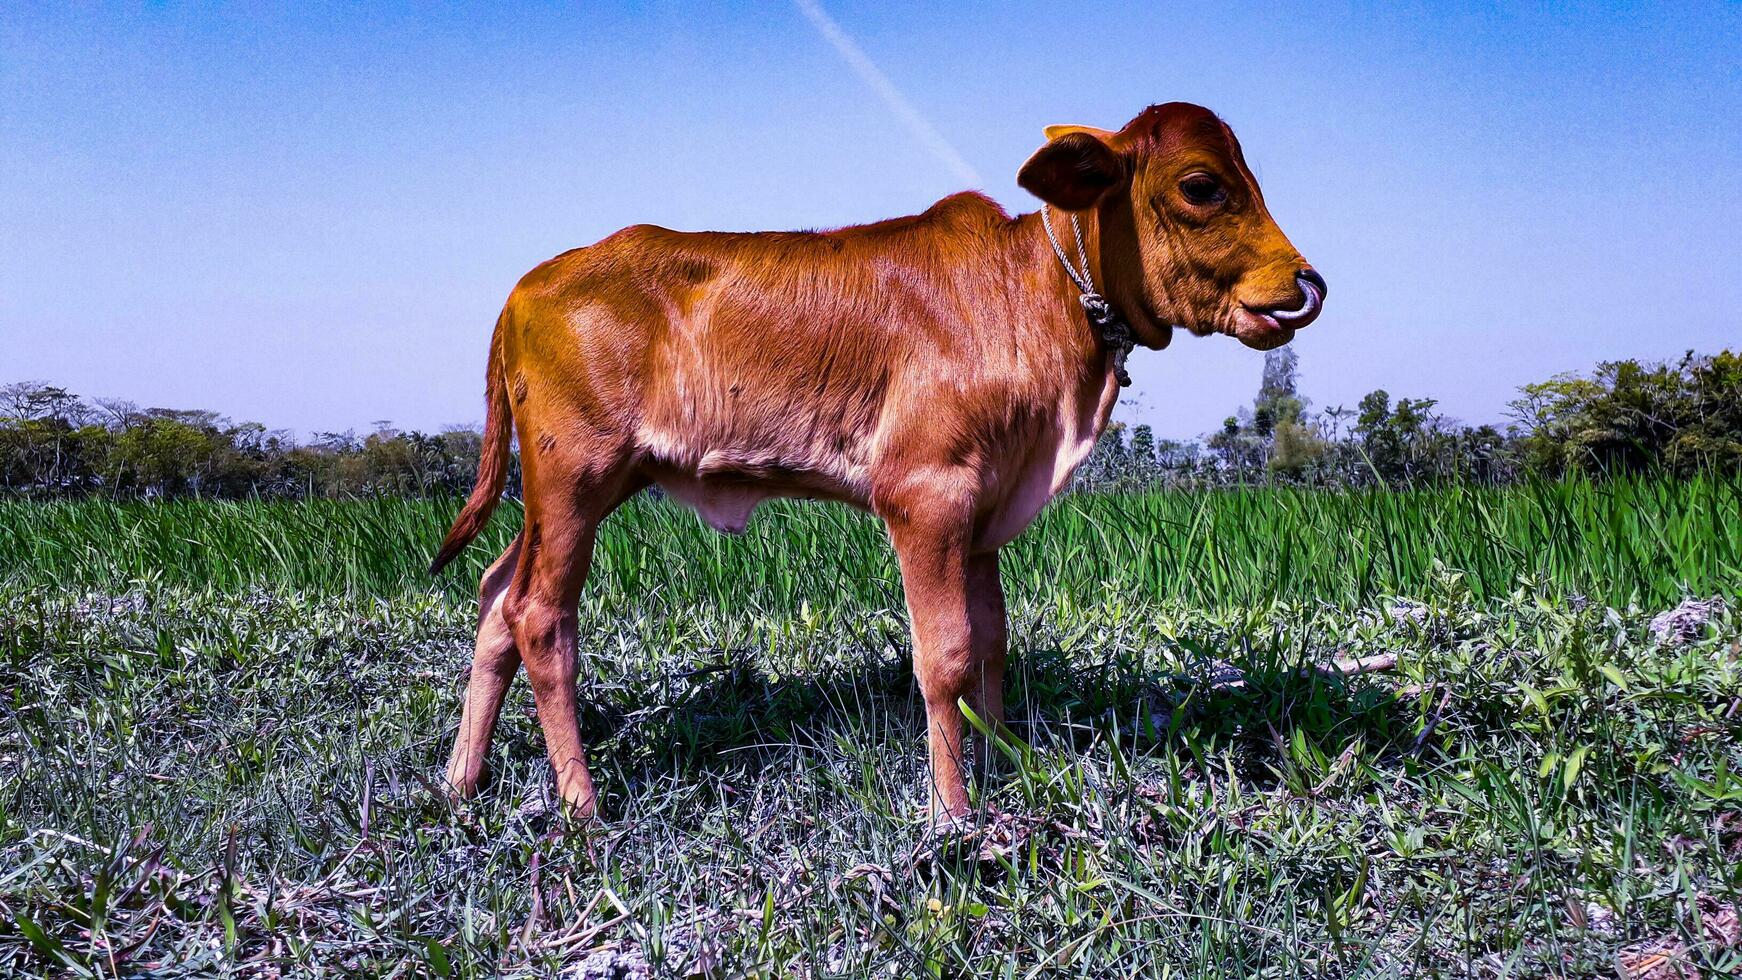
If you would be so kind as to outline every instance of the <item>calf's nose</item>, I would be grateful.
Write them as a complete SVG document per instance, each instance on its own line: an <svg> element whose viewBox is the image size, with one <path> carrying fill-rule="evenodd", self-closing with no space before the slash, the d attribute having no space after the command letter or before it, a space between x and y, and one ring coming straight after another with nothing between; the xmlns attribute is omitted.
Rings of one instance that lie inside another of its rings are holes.
<svg viewBox="0 0 1742 980"><path fill-rule="evenodd" d="M1300 293L1300 305L1292 309L1271 309L1267 314L1279 324L1294 329L1300 329L1312 323L1321 311L1326 290L1324 279L1314 270L1308 267L1296 273L1295 281Z"/></svg>

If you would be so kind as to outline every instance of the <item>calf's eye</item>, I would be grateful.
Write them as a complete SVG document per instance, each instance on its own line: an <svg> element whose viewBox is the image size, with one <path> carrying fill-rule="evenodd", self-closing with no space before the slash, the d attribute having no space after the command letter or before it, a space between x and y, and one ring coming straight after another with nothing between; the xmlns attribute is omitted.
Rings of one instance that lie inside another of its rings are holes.
<svg viewBox="0 0 1742 980"><path fill-rule="evenodd" d="M1202 206L1217 204L1226 199L1226 190L1215 176L1205 173L1193 173L1183 178L1179 184L1182 195L1192 204Z"/></svg>

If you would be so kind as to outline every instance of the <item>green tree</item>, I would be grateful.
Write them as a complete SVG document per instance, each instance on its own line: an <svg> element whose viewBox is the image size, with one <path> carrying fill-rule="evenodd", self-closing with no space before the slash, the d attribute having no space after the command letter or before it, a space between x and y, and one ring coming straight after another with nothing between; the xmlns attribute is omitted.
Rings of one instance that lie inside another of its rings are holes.
<svg viewBox="0 0 1742 980"><path fill-rule="evenodd" d="M1326 443L1307 416L1306 402L1298 392L1298 354L1293 348L1285 347L1267 353L1259 392L1253 406L1254 433L1267 444L1266 468L1272 474L1294 479L1302 479L1325 453Z"/></svg>
<svg viewBox="0 0 1742 980"><path fill-rule="evenodd" d="M1637 470L1666 466L1683 473L1709 466L1734 467L1742 464L1742 356L1727 350L1706 357L1690 352L1673 364L1625 360L1600 363L1589 377L1566 373L1544 382L1524 386L1511 408L1529 433L1523 444L1532 465L1545 472Z"/></svg>

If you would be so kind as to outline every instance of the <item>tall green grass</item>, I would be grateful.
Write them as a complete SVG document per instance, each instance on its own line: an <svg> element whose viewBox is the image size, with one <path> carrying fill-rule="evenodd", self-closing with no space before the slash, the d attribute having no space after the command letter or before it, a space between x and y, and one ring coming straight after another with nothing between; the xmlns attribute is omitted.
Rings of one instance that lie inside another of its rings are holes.
<svg viewBox="0 0 1742 980"><path fill-rule="evenodd" d="M1240 607L1274 599L1302 599L1345 605L1421 590L1438 565L1461 573L1477 595L1502 595L1527 578L1540 587L1618 605L1672 602L1684 594L1733 591L1742 580L1742 478L1706 476L1683 480L1655 477L1536 483L1507 488L1442 487L1402 491L1259 488L1065 496L1005 553L1008 586L1084 604L1110 596ZM432 589L469 594L481 567L504 548L521 523L515 504L508 502L457 568L434 580L423 570L458 501L381 498L339 501L0 502L0 582L122 589L138 579L230 589L283 587L379 594ZM805 602L868 610L900 607L899 581L882 527L874 518L839 506L777 502L764 505L746 537L725 538L670 502L642 496L608 520L598 542L593 584L645 609L753 598L764 609L797 609Z"/></svg>

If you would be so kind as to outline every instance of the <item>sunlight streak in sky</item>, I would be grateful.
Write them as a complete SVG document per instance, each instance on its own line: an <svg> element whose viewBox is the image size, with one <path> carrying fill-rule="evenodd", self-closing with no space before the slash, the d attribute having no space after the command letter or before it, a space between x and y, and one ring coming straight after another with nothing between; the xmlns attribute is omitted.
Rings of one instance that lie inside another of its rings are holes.
<svg viewBox="0 0 1742 980"><path fill-rule="evenodd" d="M795 4L818 31L838 52L861 79L880 96L889 108L903 123L915 138L929 150L958 178L977 188L983 185L982 178L937 129L926 119L815 0L794 0Z"/></svg>

